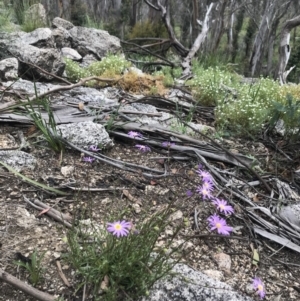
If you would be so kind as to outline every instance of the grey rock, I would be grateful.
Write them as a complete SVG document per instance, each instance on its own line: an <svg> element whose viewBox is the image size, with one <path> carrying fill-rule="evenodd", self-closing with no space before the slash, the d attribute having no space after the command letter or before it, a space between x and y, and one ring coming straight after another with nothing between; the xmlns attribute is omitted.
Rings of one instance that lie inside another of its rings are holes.
<svg viewBox="0 0 300 301"><path fill-rule="evenodd" d="M77 26L70 29L69 32L73 39L72 47L78 51L80 55L84 56L88 54L93 54L99 59L107 55L108 52L113 53L117 53L115 52L121 51L120 39L114 36L111 36L107 31Z"/></svg>
<svg viewBox="0 0 300 301"><path fill-rule="evenodd" d="M54 18L52 22L52 26L55 28L59 28L61 27L67 30L69 30L75 26L70 22L61 18L57 17L55 18Z"/></svg>
<svg viewBox="0 0 300 301"><path fill-rule="evenodd" d="M223 282L210 278L210 277L183 264L177 264L173 269L174 272L179 274L181 276L175 276L174 278L161 280L156 283L150 291L150 296L141 298L141 301L253 301L253 299L236 291L230 286Z"/></svg>
<svg viewBox="0 0 300 301"><path fill-rule="evenodd" d="M1 61L0 62L0 79L3 80L7 81L8 80L13 80L17 78L18 76L18 60L15 58L8 58Z"/></svg>
<svg viewBox="0 0 300 301"><path fill-rule="evenodd" d="M16 43L8 45L8 51L14 56L18 57L23 61L31 63L37 66L50 73L60 76L64 73L65 63L62 61L60 52L55 49L44 49L29 45L19 41L14 42ZM53 77L40 71L39 69L30 69L27 64L21 63L19 65L19 74L31 78L38 79L36 78L50 80L54 78Z"/></svg>
<svg viewBox="0 0 300 301"><path fill-rule="evenodd" d="M35 167L37 162L34 156L25 152L16 150L9 150L7 151L0 151L0 161L1 161L15 169L15 170L19 172L25 168L28 168L33 170Z"/></svg>
<svg viewBox="0 0 300 301"><path fill-rule="evenodd" d="M53 29L51 33L54 41L55 46L57 49L61 49L64 47L71 47L72 42L72 38L69 32L64 28L60 27L61 28L57 28Z"/></svg>
<svg viewBox="0 0 300 301"><path fill-rule="evenodd" d="M74 103L78 103L82 102L90 104L99 106L106 105L118 105L118 89L110 87L99 90L94 88L84 87L78 87L71 90L60 91L59 95L55 94L49 96L50 99L55 101L56 104L64 104L69 101ZM27 93L29 97L35 95L35 87L38 94L44 93L50 90L61 87L58 85L54 85L50 83L33 82L26 80L20 79L14 83L10 81L2 83L3 85L7 87L13 84L14 89Z"/></svg>
<svg viewBox="0 0 300 301"><path fill-rule="evenodd" d="M297 204L291 204L286 206L282 206L276 210L278 210L278 212L277 213L281 219L282 219L290 224L292 224L300 233L300 203L295 203Z"/></svg>
<svg viewBox="0 0 300 301"><path fill-rule="evenodd" d="M79 147L87 150L92 145L100 145L104 149L112 147L114 145L108 134L105 129L101 124L97 124L91 121L85 121L87 122L82 122L70 124L64 124L57 126L58 132L60 132L63 138L74 144Z"/></svg>
<svg viewBox="0 0 300 301"><path fill-rule="evenodd" d="M23 43L38 47L39 48L50 48L54 47L54 39L52 35L52 31L48 28L38 28L31 32L25 34L21 37L20 41L24 42Z"/></svg>
<svg viewBox="0 0 300 301"><path fill-rule="evenodd" d="M75 50L71 48L67 47L63 47L61 50L62 56L66 58L71 59L75 61L78 61L82 59L82 56Z"/></svg>
<svg viewBox="0 0 300 301"><path fill-rule="evenodd" d="M98 61L95 55L91 54L87 54L89 55L84 56L81 63L80 62L80 67L84 68L88 67L91 63Z"/></svg>

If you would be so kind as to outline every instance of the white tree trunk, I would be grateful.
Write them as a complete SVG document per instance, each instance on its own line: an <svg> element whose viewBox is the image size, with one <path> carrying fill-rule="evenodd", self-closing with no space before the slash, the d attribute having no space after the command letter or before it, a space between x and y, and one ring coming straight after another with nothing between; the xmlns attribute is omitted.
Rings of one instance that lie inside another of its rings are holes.
<svg viewBox="0 0 300 301"><path fill-rule="evenodd" d="M210 14L214 4L212 3L211 3L208 8L203 22L202 25L202 30L194 42L192 47L189 52L187 56L186 56L181 64L182 68L183 68L182 77L185 78L189 77L191 73L191 61L205 40L207 36L209 28L209 22Z"/></svg>
<svg viewBox="0 0 300 301"><path fill-rule="evenodd" d="M278 75L280 83L280 84L284 84L286 83L286 79L288 75L292 70L294 67L291 68L287 71L285 71L290 55L291 51L289 43L290 39L290 31L295 27L299 26L300 24L300 16L298 16L294 18L287 21L284 25L281 34L280 46L279 51L280 59L279 57Z"/></svg>

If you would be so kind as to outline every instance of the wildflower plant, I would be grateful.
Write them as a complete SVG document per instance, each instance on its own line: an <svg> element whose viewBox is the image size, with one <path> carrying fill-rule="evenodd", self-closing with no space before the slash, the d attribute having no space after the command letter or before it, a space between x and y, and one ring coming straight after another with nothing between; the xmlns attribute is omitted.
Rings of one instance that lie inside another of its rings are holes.
<svg viewBox="0 0 300 301"><path fill-rule="evenodd" d="M37 250L34 250L29 259L25 262L20 260L16 261L15 260L15 264L26 269L29 274L29 279L33 286L36 286L41 280L44 270L42 266L42 261L45 255L46 251L39 255L38 254Z"/></svg>
<svg viewBox="0 0 300 301"><path fill-rule="evenodd" d="M56 152L62 153L64 149L64 145L60 138L61 134L59 130L57 130L57 125L55 119L54 114L47 99L41 99L43 100L38 100L34 102L29 102L24 105L24 108L27 114L33 121L35 125L40 131L42 133L43 137L47 142L50 148ZM43 111L47 113L48 117L47 120L42 117L42 113ZM37 90L36 95L37 97Z"/></svg>
<svg viewBox="0 0 300 301"><path fill-rule="evenodd" d="M265 291L265 287L261 279L257 277L256 276L253 280L253 287L256 291L256 292L260 297L262 299L264 298L266 293Z"/></svg>
<svg viewBox="0 0 300 301"><path fill-rule="evenodd" d="M215 198L213 194L214 188L214 181L212 176L209 172L205 171L201 165L199 165L197 172L200 177L202 181L202 185L197 188L196 190L199 194L203 200L209 200L216 208L220 212L227 216L233 214L234 210L232 206L228 204L226 200ZM217 230L218 234L225 235L229 235L234 229L228 225L226 220L215 213L209 217L208 216L207 222L208 220L210 230L212 231Z"/></svg>
<svg viewBox="0 0 300 301"><path fill-rule="evenodd" d="M69 251L65 259L72 264L76 271L80 282L78 289L85 285L93 295L95 300L113 301L118 300L136 300L140 297L148 294L148 290L152 287L155 282L165 276L171 275L171 269L180 259L170 261L170 256L172 257L178 249L172 249L171 246L183 225L172 226L174 230L173 234L165 239L165 243L162 247L157 243L166 228L171 222L171 216L173 212L170 205L168 207L140 223L136 225L129 221L121 218L111 218L111 222L106 223L101 227L91 233L88 234L84 227L79 226L69 231L67 237L68 239ZM107 285L102 286L105 278ZM170 249L170 253L165 251Z"/></svg>

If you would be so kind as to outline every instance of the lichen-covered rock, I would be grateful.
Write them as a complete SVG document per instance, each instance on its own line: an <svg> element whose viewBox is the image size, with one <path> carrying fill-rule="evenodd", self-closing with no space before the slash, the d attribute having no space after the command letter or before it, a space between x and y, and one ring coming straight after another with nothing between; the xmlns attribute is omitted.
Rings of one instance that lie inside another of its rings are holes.
<svg viewBox="0 0 300 301"><path fill-rule="evenodd" d="M88 150L91 145L95 145L100 146L105 149L114 146L113 142L110 138L104 127L100 124L95 123L91 121L82 122L69 124L64 124L57 126L58 133L61 133L61 136L68 141L81 148Z"/></svg>
<svg viewBox="0 0 300 301"><path fill-rule="evenodd" d="M140 301L253 301L253 299L247 296L245 296L237 292L231 287L225 283L215 280L200 272L194 270L183 264L177 264L172 270L179 275L169 279L159 280L152 288L148 297L143 297Z"/></svg>

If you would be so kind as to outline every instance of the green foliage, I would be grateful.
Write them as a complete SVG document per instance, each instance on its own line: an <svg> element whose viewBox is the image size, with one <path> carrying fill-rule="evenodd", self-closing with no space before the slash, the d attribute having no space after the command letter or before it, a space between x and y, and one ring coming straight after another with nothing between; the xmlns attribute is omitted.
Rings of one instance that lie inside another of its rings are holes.
<svg viewBox="0 0 300 301"><path fill-rule="evenodd" d="M91 75L91 73L85 68L80 67L78 63L70 59L65 59L65 63L66 63L65 67L65 71L67 75L68 79L72 80L73 81L77 81L83 78L90 77Z"/></svg>
<svg viewBox="0 0 300 301"><path fill-rule="evenodd" d="M87 14L85 17L84 27L93 28L103 30L104 28L104 26L102 22L97 22L95 18L91 17Z"/></svg>
<svg viewBox="0 0 300 301"><path fill-rule="evenodd" d="M28 114L32 119L35 125L42 133L44 138L47 142L50 148L57 152L62 152L64 149L64 145L60 139L59 140L60 134L57 132L55 119L53 113L51 109L48 101L46 99L42 100L34 102L36 103L29 102L24 105L24 107ZM42 110L47 113L48 117L48 122L43 118L41 114Z"/></svg>
<svg viewBox="0 0 300 301"><path fill-rule="evenodd" d="M120 300L137 300L140 296L147 295L148 291L155 282L161 278L169 275L172 267L177 261L170 261L170 256L174 255L180 246L171 250L171 245L183 225L173 226L174 234L168 237L163 246L158 246L157 243L160 237L166 228L170 223L170 216L173 212L169 207L152 216L136 227L136 230L131 229L128 236L118 238L110 233L103 227L95 230L87 229L82 225L79 225L79 229L74 229L68 232L69 253L65 259L75 267L77 274L81 280L79 288L86 284L92 290L95 300L113 301ZM105 293L100 296L99 291L100 286Z"/></svg>
<svg viewBox="0 0 300 301"><path fill-rule="evenodd" d="M231 86L236 84L238 80L238 76L228 71L220 69L219 67L210 67L206 69L204 68L196 62L193 62L193 68L194 78L186 83L192 88L193 95L196 100L203 105L211 106L215 105L221 101L226 97L227 93L222 85Z"/></svg>
<svg viewBox="0 0 300 301"><path fill-rule="evenodd" d="M13 7L14 15L19 25L21 25L21 29L26 32L30 32L38 28L43 27L45 26L38 16L36 16L32 13L28 13L27 11L32 5L37 4L41 1L35 0L17 0L13 2Z"/></svg>
<svg viewBox="0 0 300 301"><path fill-rule="evenodd" d="M159 38L157 37L164 38L168 38L168 34L166 29L164 25L161 21L157 22L152 22L148 20L147 21L141 22L136 23L134 27L132 29L128 37L129 39L140 38Z"/></svg>
<svg viewBox="0 0 300 301"><path fill-rule="evenodd" d="M154 73L153 75L161 75L164 77L163 80L163 84L167 87L174 85L174 81L175 79L180 77L181 75L182 69L179 67L174 68L166 66L163 66L161 70Z"/></svg>
<svg viewBox="0 0 300 301"><path fill-rule="evenodd" d="M300 100L293 99L292 95L288 94L284 103L279 102L275 101L272 102L270 110L272 118L271 117L270 124L271 128L275 126L277 122L281 119L284 123L285 133L285 137L294 140L298 140L300 135L300 127L299 129L300 121Z"/></svg>
<svg viewBox="0 0 300 301"><path fill-rule="evenodd" d="M114 55L110 54L105 57L100 61L95 62L88 66L87 69L90 73L91 74L96 76L107 75L121 75L125 70L131 66L131 63L124 58L118 55Z"/></svg>
<svg viewBox="0 0 300 301"><path fill-rule="evenodd" d="M272 116L270 111L271 105L274 100L281 102L282 98L279 85L275 80L262 78L256 83L251 85L247 84L244 84L236 86L237 96L236 98L226 98L226 101L220 101L215 111L216 120L219 125L230 125L230 128L242 132L254 133L260 130L263 124L269 121Z"/></svg>
<svg viewBox="0 0 300 301"><path fill-rule="evenodd" d="M7 32L12 30L11 19L12 12L11 9L1 9L0 12L0 31L3 31Z"/></svg>
<svg viewBox="0 0 300 301"><path fill-rule="evenodd" d="M40 282L42 275L44 271L41 264L46 252L45 250L39 257L37 252L36 250L31 254L30 259L30 261L29 262L17 261L14 263L17 264L17 265L25 268L29 274L29 279L33 286L35 286Z"/></svg>
<svg viewBox="0 0 300 301"><path fill-rule="evenodd" d="M86 22L87 10L87 5L83 2L85 1L78 0L75 0L71 1L71 21L74 25L79 26L84 26Z"/></svg>
<svg viewBox="0 0 300 301"><path fill-rule="evenodd" d="M78 63L68 59L65 60L66 64L66 68L65 68L68 78L77 82L79 79L91 76L108 76L113 77L122 74L127 68L131 66L131 63L124 58L118 55L114 55L110 54L105 57L100 61L95 62L85 68L80 67Z"/></svg>

